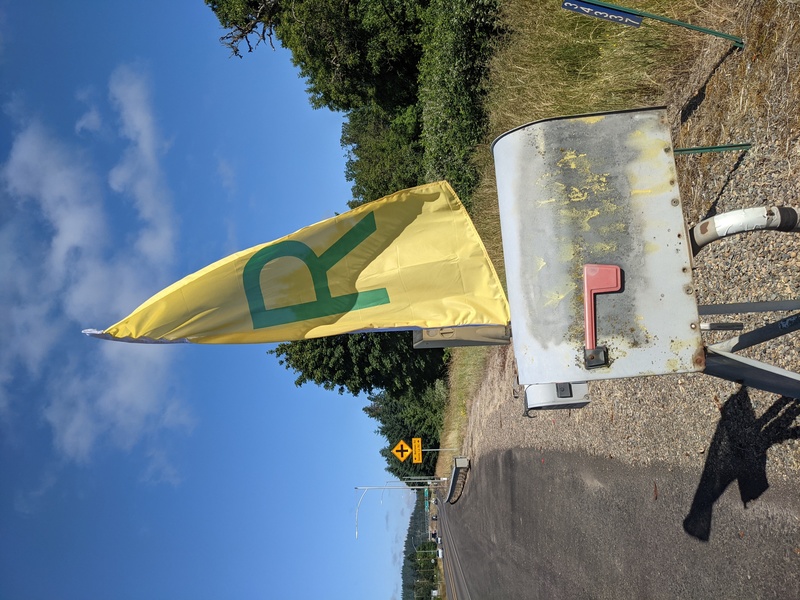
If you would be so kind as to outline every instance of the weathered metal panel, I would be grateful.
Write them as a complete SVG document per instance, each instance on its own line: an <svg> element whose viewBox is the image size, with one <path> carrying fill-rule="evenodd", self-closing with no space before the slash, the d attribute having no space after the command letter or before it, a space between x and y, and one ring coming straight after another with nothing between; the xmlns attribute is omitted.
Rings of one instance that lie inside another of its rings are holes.
<svg viewBox="0 0 800 600"><path fill-rule="evenodd" d="M649 109L546 120L532 123L504 134L493 143L514 347L522 384L580 381L696 371L703 370L703 352L687 242L668 125L664 109ZM618 265L623 270L623 291L597 296L597 343L608 346L610 365L590 370L584 366L583 265L589 263Z"/></svg>
<svg viewBox="0 0 800 600"><path fill-rule="evenodd" d="M478 325L476 326L467 326L421 329L412 331L413 348L418 349L495 345L510 345L510 327L502 325Z"/></svg>
<svg viewBox="0 0 800 600"><path fill-rule="evenodd" d="M581 408L590 402L589 390L587 382L574 382L570 383L546 384L536 384L526 385L524 391L526 416L531 417L541 410L556 409L574 409Z"/></svg>

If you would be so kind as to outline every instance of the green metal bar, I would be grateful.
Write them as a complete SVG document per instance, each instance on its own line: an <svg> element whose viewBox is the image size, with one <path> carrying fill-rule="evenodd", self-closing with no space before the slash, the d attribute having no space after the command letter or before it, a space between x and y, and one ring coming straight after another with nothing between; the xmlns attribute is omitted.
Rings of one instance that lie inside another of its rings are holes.
<svg viewBox="0 0 800 600"><path fill-rule="evenodd" d="M740 151L748 151L753 145L749 143L742 143L740 144L732 144L713 146L700 147L680 148L681 149L676 148L673 152L677 155L692 154L697 154L715 152Z"/></svg>
<svg viewBox="0 0 800 600"><path fill-rule="evenodd" d="M660 21L697 31L728 40L733 42L736 47L741 48L745 47L744 41L739 37L714 30L694 25L680 21L634 9L600 1L601 0L586 0L586 3L622 11L637 15L642 17Z"/></svg>

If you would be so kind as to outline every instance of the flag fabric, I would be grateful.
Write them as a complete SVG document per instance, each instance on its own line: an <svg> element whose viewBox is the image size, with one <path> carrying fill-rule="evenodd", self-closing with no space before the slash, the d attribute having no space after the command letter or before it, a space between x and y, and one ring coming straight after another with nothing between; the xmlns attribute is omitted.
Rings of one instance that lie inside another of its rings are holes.
<svg viewBox="0 0 800 600"><path fill-rule="evenodd" d="M84 330L88 335L115 340L148 343L192 342L197 343L255 343L278 342L357 332L494 324L508 325L509 307L497 275L480 238L460 200L446 181L404 190L303 229L281 239L233 254L180 280L146 301L128 316L105 330Z"/></svg>

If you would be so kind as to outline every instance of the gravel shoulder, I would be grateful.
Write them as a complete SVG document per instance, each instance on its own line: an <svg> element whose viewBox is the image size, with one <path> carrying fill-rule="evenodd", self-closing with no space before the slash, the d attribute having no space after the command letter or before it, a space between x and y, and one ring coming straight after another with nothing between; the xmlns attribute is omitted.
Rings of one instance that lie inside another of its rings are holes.
<svg viewBox="0 0 800 600"><path fill-rule="evenodd" d="M584 409L543 412L533 419L523 416L522 399L512 397L515 374L513 350L508 346L490 350L484 380L468 407L469 421L462 451L473 459L492 451L522 447L561 451L575 451L617 459L626 463L691 469L699 474L705 469L763 474L770 484L799 492L800 446L800 400L782 397L699 374L679 375L599 382L590 386L592 402ZM784 0L732 2L719 13L718 29L741 34L747 44L744 50L732 50L727 43L710 38L695 58L688 75L664 97L671 118L675 148L748 142L754 145L748 152L676 156L686 222L691 226L711 215L750 206L783 205L800 206L800 2ZM700 304L800 299L800 234L761 232L721 240L702 250L695 261L694 281ZM800 371L800 356L797 333L752 349L742 354L794 371ZM792 313L769 313L757 315L730 315L716 320L743 321L747 329L785 317Z"/></svg>

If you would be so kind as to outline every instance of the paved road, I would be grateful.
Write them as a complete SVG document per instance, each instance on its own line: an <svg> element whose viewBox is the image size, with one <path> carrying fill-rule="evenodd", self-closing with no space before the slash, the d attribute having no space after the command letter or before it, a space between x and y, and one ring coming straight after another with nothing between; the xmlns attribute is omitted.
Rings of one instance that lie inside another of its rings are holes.
<svg viewBox="0 0 800 600"><path fill-rule="evenodd" d="M474 460L463 495L456 504L446 507L445 553L454 554L468 589L459 593L457 600L509 599L650 598L753 598L800 599L800 499L773 486L744 509L734 482L719 499L695 497L700 474L628 466L611 459L525 449L515 449L488 454ZM683 525L695 501L687 525L709 541L702 541L685 533Z"/></svg>
<svg viewBox="0 0 800 600"><path fill-rule="evenodd" d="M458 547L453 543L454 539L448 519L448 510L451 505L445 501L439 504L439 519L440 535L443 541L443 556L442 560L445 576L445 582L448 600L471 600L469 587L458 552Z"/></svg>

